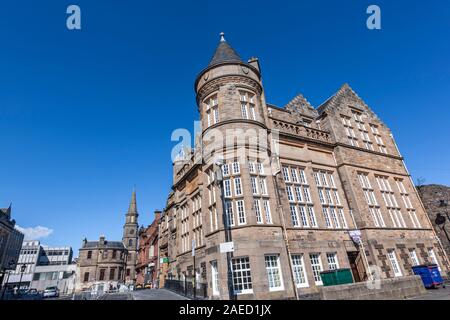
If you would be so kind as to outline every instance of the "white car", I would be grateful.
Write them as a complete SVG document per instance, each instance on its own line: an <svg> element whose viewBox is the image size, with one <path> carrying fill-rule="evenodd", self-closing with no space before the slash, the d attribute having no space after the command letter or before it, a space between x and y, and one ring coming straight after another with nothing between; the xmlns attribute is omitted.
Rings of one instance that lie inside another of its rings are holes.
<svg viewBox="0 0 450 320"><path fill-rule="evenodd" d="M44 290L43 297L46 298L55 297L59 297L59 291L57 287L48 287Z"/></svg>

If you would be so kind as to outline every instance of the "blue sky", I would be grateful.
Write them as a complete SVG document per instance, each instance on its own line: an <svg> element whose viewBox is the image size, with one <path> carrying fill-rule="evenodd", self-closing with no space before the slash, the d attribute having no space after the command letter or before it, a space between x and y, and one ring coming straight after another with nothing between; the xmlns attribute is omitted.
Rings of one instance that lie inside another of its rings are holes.
<svg viewBox="0 0 450 320"><path fill-rule="evenodd" d="M193 130L193 120L198 119L193 84L197 73L207 65L219 40L219 33L224 30L227 39L244 59L254 56L260 57L267 101L282 106L298 93L303 93L316 107L347 81L392 130L414 180L421 176L429 183L450 184L450 158L448 124L450 113L450 4L447 0L421 1L225 1L156 1L16 0L3 4L0 13L0 151L0 208L13 202L13 216L21 227L43 226L52 229L53 233L41 241L50 245L71 245L77 250L83 238L96 239L103 233L109 239L121 239L122 226L133 186L137 188L141 224L150 224L154 209L163 208L171 185L171 150L175 143L170 141L171 132L178 127ZM80 5L82 15L82 31L69 31L66 27L66 7L71 4ZM373 31L366 29L366 7L371 4L380 5L382 15L382 29Z"/></svg>

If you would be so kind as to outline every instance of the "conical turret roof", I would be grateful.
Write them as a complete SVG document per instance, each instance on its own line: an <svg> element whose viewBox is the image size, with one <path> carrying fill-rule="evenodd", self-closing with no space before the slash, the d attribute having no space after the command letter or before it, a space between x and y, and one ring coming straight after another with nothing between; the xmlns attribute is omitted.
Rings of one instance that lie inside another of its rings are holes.
<svg viewBox="0 0 450 320"><path fill-rule="evenodd" d="M226 62L242 62L242 61L239 55L226 41L224 37L224 33L222 31L220 41L212 58L208 66L208 67L214 65Z"/></svg>

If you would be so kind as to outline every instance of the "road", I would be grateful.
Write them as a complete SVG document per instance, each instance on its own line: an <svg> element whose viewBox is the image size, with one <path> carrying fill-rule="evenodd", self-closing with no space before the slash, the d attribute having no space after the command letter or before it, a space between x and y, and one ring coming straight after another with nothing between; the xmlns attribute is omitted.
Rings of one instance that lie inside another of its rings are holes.
<svg viewBox="0 0 450 320"><path fill-rule="evenodd" d="M139 290L133 291L126 293L112 293L106 294L100 297L99 300L188 300L187 298L165 289L145 289L143 290Z"/></svg>
<svg viewBox="0 0 450 320"><path fill-rule="evenodd" d="M134 291L131 293L133 297L133 300L188 300L187 298L165 289L146 289L144 290L140 290Z"/></svg>

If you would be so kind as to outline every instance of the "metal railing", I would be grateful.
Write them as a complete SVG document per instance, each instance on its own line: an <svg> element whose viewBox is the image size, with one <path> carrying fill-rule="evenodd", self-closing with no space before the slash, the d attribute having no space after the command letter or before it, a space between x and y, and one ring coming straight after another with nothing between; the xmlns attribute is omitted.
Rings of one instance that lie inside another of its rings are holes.
<svg viewBox="0 0 450 320"><path fill-rule="evenodd" d="M167 279L165 282L164 288L172 291L178 294L182 295L191 299L208 299L207 290L207 284L203 283L196 283L195 289L191 279L186 278L184 281L180 280Z"/></svg>

